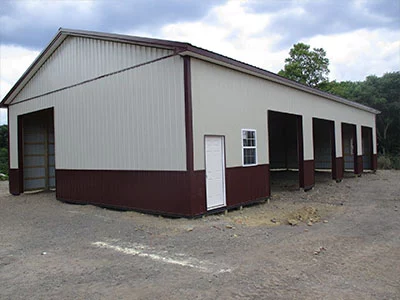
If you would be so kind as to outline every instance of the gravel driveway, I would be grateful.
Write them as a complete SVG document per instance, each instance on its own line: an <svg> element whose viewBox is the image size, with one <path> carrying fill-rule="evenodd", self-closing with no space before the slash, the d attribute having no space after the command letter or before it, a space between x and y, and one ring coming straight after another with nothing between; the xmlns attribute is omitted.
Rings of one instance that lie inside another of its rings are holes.
<svg viewBox="0 0 400 300"><path fill-rule="evenodd" d="M271 201L223 214L214 215L192 220L163 218L134 212L120 212L91 206L72 205L56 201L54 193L37 193L15 197L8 194L7 182L0 182L0 299L336 299L400 299L400 171L379 171L375 174L363 174L361 178L350 176L338 184L325 175L318 175L316 188L306 193L298 190L286 191L276 186Z"/></svg>

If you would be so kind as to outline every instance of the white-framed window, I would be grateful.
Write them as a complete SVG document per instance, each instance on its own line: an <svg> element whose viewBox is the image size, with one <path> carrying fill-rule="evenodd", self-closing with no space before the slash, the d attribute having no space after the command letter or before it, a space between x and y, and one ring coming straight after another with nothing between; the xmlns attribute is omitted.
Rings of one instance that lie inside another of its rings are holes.
<svg viewBox="0 0 400 300"><path fill-rule="evenodd" d="M242 129L241 133L242 135L242 160L243 166L252 166L257 165L257 157L256 136L256 130L252 129Z"/></svg>

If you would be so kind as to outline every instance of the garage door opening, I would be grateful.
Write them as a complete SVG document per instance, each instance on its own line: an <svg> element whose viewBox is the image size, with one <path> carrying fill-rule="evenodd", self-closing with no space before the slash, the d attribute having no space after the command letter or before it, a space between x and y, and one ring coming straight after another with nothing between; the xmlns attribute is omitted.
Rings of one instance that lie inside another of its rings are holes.
<svg viewBox="0 0 400 300"><path fill-rule="evenodd" d="M362 138L363 158L363 169L366 170L373 170L373 158L372 133L372 128L362 126Z"/></svg>
<svg viewBox="0 0 400 300"><path fill-rule="evenodd" d="M300 166L299 159L299 134L302 139L301 121L301 117L296 115L271 111L268 111L269 152L270 164L270 174L271 190L272 192L282 190L296 190L300 188L299 167Z"/></svg>
<svg viewBox="0 0 400 300"><path fill-rule="evenodd" d="M344 161L344 171L348 173L356 173L357 153L357 146L356 129L356 125L350 124L342 123L342 141Z"/></svg>
<svg viewBox="0 0 400 300"><path fill-rule="evenodd" d="M335 141L334 122L328 120L313 118L313 130L314 154L315 180L319 182L327 181L334 177L333 170L334 165L335 161Z"/></svg>
<svg viewBox="0 0 400 300"><path fill-rule="evenodd" d="M55 177L55 153L54 130L54 109L44 110L19 116L19 126L21 126L19 133L19 141L18 145L19 157L19 169L23 171L20 173L23 192L31 191L50 190L55 190L56 186Z"/></svg>

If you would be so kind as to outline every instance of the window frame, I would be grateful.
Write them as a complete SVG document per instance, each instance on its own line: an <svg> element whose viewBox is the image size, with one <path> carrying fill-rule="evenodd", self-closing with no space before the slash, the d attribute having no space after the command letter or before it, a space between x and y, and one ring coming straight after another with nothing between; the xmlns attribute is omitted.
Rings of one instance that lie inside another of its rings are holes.
<svg viewBox="0 0 400 300"><path fill-rule="evenodd" d="M257 144L257 133L256 129L241 128L241 142L242 150L241 148L242 156L242 166L245 167L249 167L258 165ZM253 146L244 146L243 140L243 136L244 132L254 132L254 137L255 145ZM249 164L245 164L245 154L244 156L245 149L254 149L255 151L255 163Z"/></svg>

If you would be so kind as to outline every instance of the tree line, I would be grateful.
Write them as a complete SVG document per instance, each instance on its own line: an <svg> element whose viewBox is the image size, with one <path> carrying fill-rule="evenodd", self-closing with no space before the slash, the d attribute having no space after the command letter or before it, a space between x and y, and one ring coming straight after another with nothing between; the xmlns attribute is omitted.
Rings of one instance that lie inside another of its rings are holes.
<svg viewBox="0 0 400 300"><path fill-rule="evenodd" d="M310 46L302 43L297 43L290 49L289 56L285 61L284 67L278 74L289 79L296 81L332 94L379 110L381 113L377 115L376 122L378 145L379 161L382 167L394 167L400 169L400 71L386 73L380 77L373 75L367 76L364 81L329 81L328 77L329 71L329 60L326 56L326 51L321 48L310 49Z"/></svg>
<svg viewBox="0 0 400 300"><path fill-rule="evenodd" d="M0 173L7 175L8 175L8 126L6 125L1 125L0 128ZM0 179L4 178L0 175Z"/></svg>

